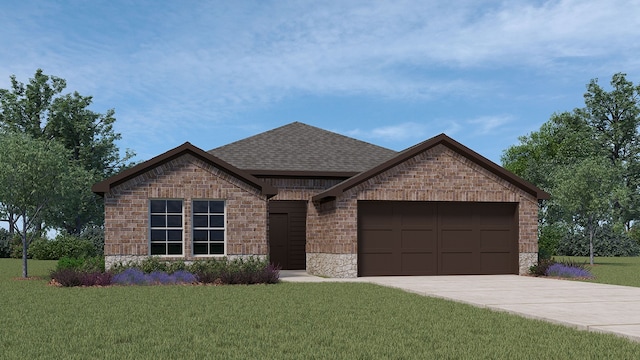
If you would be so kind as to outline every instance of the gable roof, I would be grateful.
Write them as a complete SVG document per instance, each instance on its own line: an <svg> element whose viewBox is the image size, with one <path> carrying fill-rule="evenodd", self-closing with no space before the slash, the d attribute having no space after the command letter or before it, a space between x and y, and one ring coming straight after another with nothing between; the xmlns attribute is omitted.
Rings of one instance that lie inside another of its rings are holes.
<svg viewBox="0 0 640 360"><path fill-rule="evenodd" d="M313 201L320 201L334 198L340 195L345 191L356 186L365 181L429 149L441 144L462 155L498 176L508 181L523 190L535 196L538 200L545 199L549 199L550 195L539 188L463 145L444 134L441 134L407 149L399 153L391 159L344 181L328 189L312 198Z"/></svg>
<svg viewBox="0 0 640 360"><path fill-rule="evenodd" d="M250 174L210 154L186 141L185 143L175 148L126 170L101 182L97 183L92 186L92 192L103 195L114 187L156 167L175 159L186 154L190 154L252 185L261 190L262 194L270 197L277 194L277 189L270 185L256 178Z"/></svg>
<svg viewBox="0 0 640 360"><path fill-rule="evenodd" d="M398 152L299 122L294 122L287 125L226 145L211 150L208 152L229 163L254 175L313 175L318 176L329 175L349 177L371 168L395 156Z"/></svg>

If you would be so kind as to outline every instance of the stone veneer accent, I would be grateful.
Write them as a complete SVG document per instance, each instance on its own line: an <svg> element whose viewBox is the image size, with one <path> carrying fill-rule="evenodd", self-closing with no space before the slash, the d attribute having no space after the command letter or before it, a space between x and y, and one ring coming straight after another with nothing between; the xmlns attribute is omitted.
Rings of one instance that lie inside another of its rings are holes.
<svg viewBox="0 0 640 360"><path fill-rule="evenodd" d="M537 264L538 260L538 254L537 252L533 253L522 253L522 251L519 255L519 274L522 275L529 274L529 268L532 266Z"/></svg>
<svg viewBox="0 0 640 360"><path fill-rule="evenodd" d="M353 254L357 256L357 200L424 201L514 202L518 204L519 232L519 253L528 255L520 257L520 274L526 273L522 270L528 267L537 251L538 206L536 197L526 192L463 156L443 145L437 145L390 169L348 190L334 201L309 206L307 229L307 266L310 273L326 276L332 276L323 272L329 267L315 262L324 261L328 257L310 256L308 254Z"/></svg>
<svg viewBox="0 0 640 360"><path fill-rule="evenodd" d="M339 278L352 278L357 277L357 254L341 254L319 253L307 253L306 257L307 265L307 272L310 274L314 274L328 277Z"/></svg>
<svg viewBox="0 0 640 360"><path fill-rule="evenodd" d="M136 259L149 255L149 199L183 199L183 221L184 241L183 256L175 257L161 257L168 259L193 260L199 258L192 256L191 235L191 199L216 199L225 200L226 208L226 229L227 255L259 255L264 256L268 255L267 232L267 199L259 190L214 166L188 153L150 170L122 184L116 186L104 195L105 207L105 259Z"/></svg>

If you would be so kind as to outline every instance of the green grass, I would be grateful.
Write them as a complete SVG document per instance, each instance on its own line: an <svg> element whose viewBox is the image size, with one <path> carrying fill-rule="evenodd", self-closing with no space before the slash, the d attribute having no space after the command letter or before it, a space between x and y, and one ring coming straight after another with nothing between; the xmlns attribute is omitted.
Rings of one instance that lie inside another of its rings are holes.
<svg viewBox="0 0 640 360"><path fill-rule="evenodd" d="M594 257L594 266L587 265L587 269L595 275L594 279L584 281L629 286L640 287L640 257ZM589 257L570 257L556 256L555 260L569 259L581 263L589 263Z"/></svg>
<svg viewBox="0 0 640 360"><path fill-rule="evenodd" d="M0 357L4 359L190 359L203 358L240 359L426 359L543 359L636 358L640 351L640 344L611 335L592 333L438 299L425 297L375 285L359 283L336 283L217 286L144 286L93 288L58 288L45 285L47 280L14 280L20 273L20 261L0 258ZM56 262L30 261L32 275L46 275Z"/></svg>

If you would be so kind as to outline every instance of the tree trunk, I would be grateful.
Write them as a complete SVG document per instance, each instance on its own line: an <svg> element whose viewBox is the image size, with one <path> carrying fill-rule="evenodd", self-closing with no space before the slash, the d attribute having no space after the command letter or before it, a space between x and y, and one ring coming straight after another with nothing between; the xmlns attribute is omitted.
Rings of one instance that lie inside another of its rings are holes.
<svg viewBox="0 0 640 360"><path fill-rule="evenodd" d="M27 266L27 254L28 246L27 237L27 233L26 214L23 214L23 220L22 241L23 248L22 251L22 263L23 261L22 274L25 279L26 278L28 277Z"/></svg>
<svg viewBox="0 0 640 360"><path fill-rule="evenodd" d="M591 225L590 228L589 233L589 237L590 257L590 265L593 266L594 264L594 259L593 240L595 230L595 226Z"/></svg>

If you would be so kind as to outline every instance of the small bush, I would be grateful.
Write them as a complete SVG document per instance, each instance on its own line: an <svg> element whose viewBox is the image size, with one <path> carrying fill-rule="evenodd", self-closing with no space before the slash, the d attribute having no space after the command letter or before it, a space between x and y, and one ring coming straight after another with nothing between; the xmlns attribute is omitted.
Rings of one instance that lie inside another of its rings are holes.
<svg viewBox="0 0 640 360"><path fill-rule="evenodd" d="M169 270L169 264L165 261L161 261L159 257L155 256L152 256L145 259L141 262L139 266L141 270L145 273L151 273L155 271L166 272Z"/></svg>
<svg viewBox="0 0 640 360"><path fill-rule="evenodd" d="M191 272L195 274L201 283L232 284L249 284L266 283L270 284L279 282L279 268L265 261L255 257L251 257L247 259L238 258L230 261L226 259L214 260L197 261L192 264L190 268Z"/></svg>
<svg viewBox="0 0 640 360"><path fill-rule="evenodd" d="M32 242L28 250L28 254L31 258L41 260L57 260L63 257L76 258L81 258L97 256L97 252L92 242L73 235L62 234L57 236L54 240L39 239Z"/></svg>
<svg viewBox="0 0 640 360"><path fill-rule="evenodd" d="M556 260L557 263L570 267L579 268L579 269L588 270L588 266L587 262L579 262L574 260L568 259L559 259L561 260Z"/></svg>
<svg viewBox="0 0 640 360"><path fill-rule="evenodd" d="M559 262L548 267L546 272L546 276L551 276L567 278L593 278L594 276L587 270L583 268L568 266Z"/></svg>
<svg viewBox="0 0 640 360"><path fill-rule="evenodd" d="M552 265L556 263L553 259L540 259L537 264L530 267L529 270L530 274L537 276L546 276L547 269Z"/></svg>
<svg viewBox="0 0 640 360"><path fill-rule="evenodd" d="M83 286L106 286L111 284L112 280L112 274L108 272L87 272L70 268L55 270L50 275L52 279L62 286L66 287Z"/></svg>
<svg viewBox="0 0 640 360"><path fill-rule="evenodd" d="M142 270L135 268L128 268L123 271L118 273L114 275L112 281L114 284L127 285L146 285L146 279L145 274Z"/></svg>
<svg viewBox="0 0 640 360"><path fill-rule="evenodd" d="M3 228L0 228L0 258L6 258L10 257L11 253L11 243L12 245L11 237L9 231Z"/></svg>
<svg viewBox="0 0 640 360"><path fill-rule="evenodd" d="M56 269L58 270L69 269L74 269L76 270L80 268L84 263L84 259L72 258L67 257L63 257L58 260Z"/></svg>
<svg viewBox="0 0 640 360"><path fill-rule="evenodd" d="M539 249L538 254L539 254L539 258L544 260L549 259L553 256L556 255L558 247L562 239L568 231L567 227L561 223L554 223L550 224L545 224L540 227L540 234L538 244Z"/></svg>
<svg viewBox="0 0 640 360"><path fill-rule="evenodd" d="M96 256L104 256L104 228L97 226L92 226L87 228L80 234L80 238L88 241L92 243L95 249Z"/></svg>
<svg viewBox="0 0 640 360"><path fill-rule="evenodd" d="M10 257L18 259L22 258L22 252L23 248L21 236L16 234L10 243ZM48 241L48 239L37 236L35 236L29 245L27 252L27 259L33 259L32 248L35 244L36 247L41 243ZM30 240L32 234L27 234L27 236Z"/></svg>
<svg viewBox="0 0 640 360"><path fill-rule="evenodd" d="M196 278L193 274L183 270L179 270L172 274L160 271L154 271L146 275L142 270L135 268L129 268L122 272L113 276L112 281L114 284L127 285L162 285L185 284L190 284L198 282Z"/></svg>
<svg viewBox="0 0 640 360"><path fill-rule="evenodd" d="M69 269L74 269L79 271L88 272L105 272L105 267L104 258L100 256L85 258L74 258L64 257L58 260L56 270Z"/></svg>

